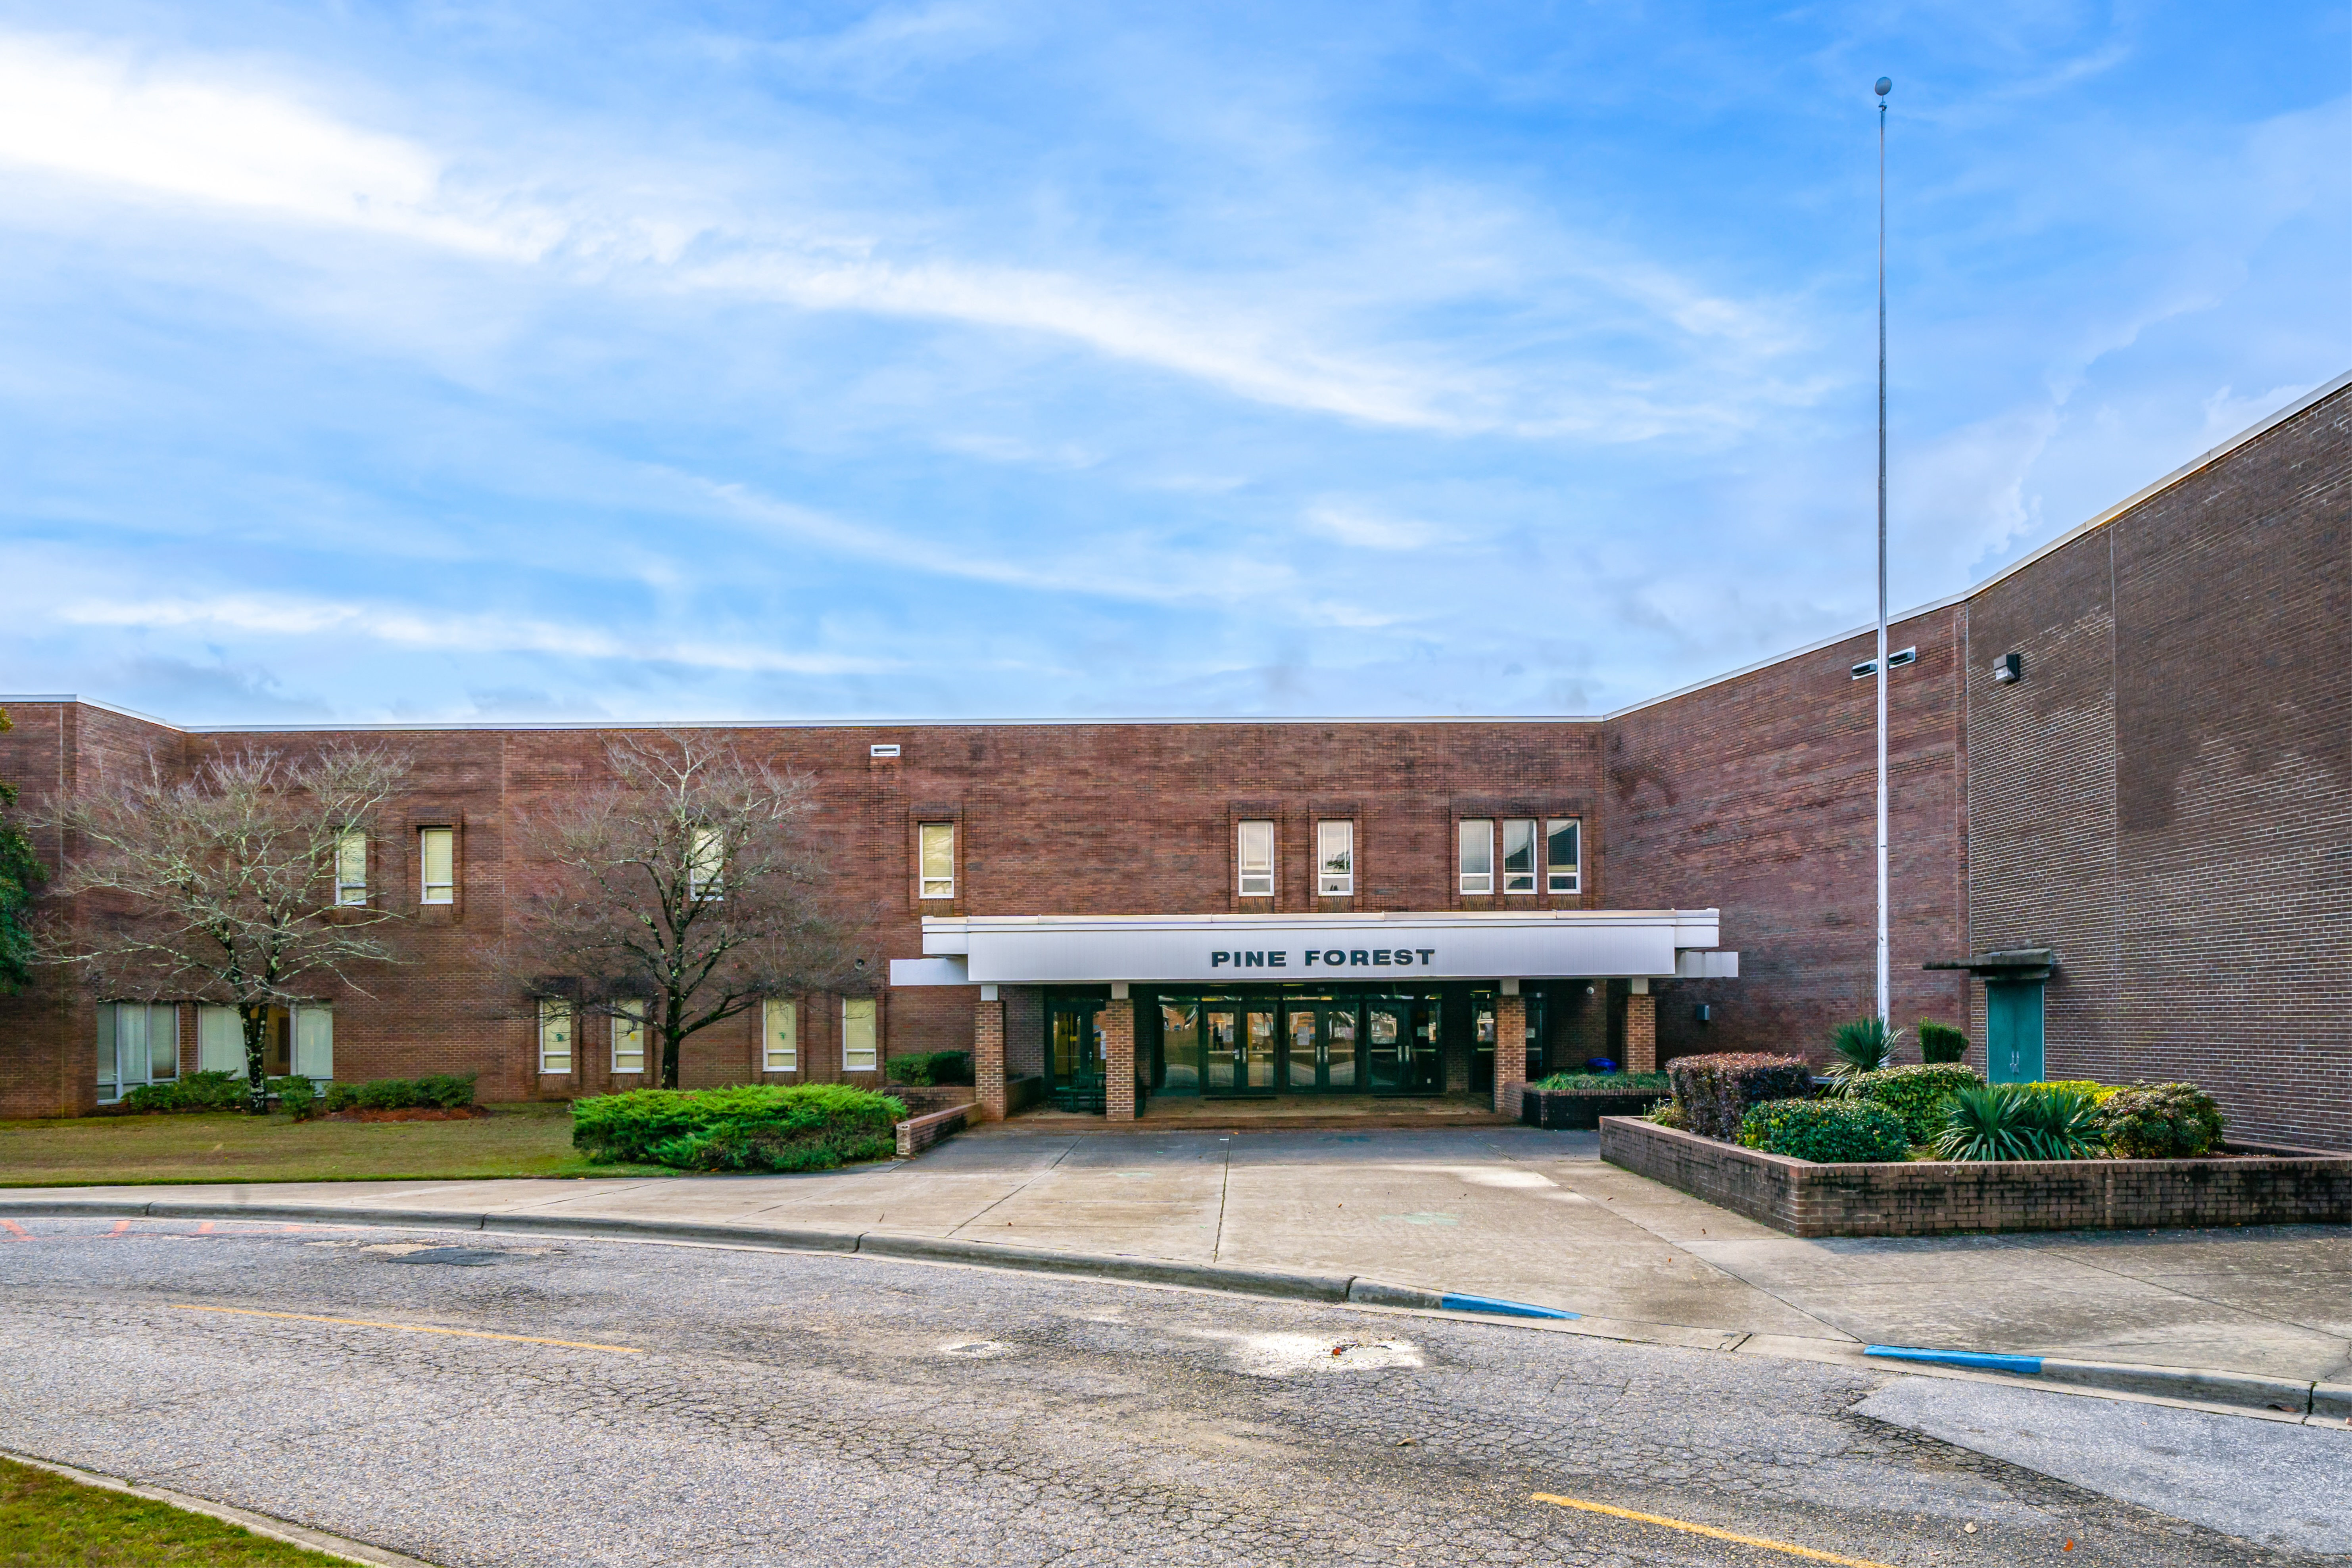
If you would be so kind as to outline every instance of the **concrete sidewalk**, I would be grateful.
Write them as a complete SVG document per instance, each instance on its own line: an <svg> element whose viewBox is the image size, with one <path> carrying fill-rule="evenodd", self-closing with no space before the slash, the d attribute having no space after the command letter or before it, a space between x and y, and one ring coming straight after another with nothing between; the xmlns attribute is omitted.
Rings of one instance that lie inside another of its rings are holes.
<svg viewBox="0 0 2352 1568"><path fill-rule="evenodd" d="M0 1195L254 1201L573 1215L946 1237L1081 1252L1346 1274L1559 1307L1597 1318L1844 1344L1893 1343L2237 1371L2304 1381L2352 1382L2352 1232L2318 1226L1874 1240L1793 1238L1597 1161L1596 1134L1492 1127L1351 1131L1104 1133L990 1129L950 1141L918 1159L803 1176L306 1184L58 1189Z"/></svg>

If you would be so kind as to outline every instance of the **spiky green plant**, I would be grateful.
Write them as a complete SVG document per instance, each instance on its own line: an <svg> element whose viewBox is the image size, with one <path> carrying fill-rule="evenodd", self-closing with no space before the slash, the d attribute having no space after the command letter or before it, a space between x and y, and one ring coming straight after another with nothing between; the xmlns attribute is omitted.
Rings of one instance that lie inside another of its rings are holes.
<svg viewBox="0 0 2352 1568"><path fill-rule="evenodd" d="M1853 1080L1867 1073L1878 1071L1890 1065L1903 1031L1889 1031L1885 1019L1866 1017L1838 1025L1832 1041L1835 1060L1832 1063L1830 1075L1849 1089Z"/></svg>
<svg viewBox="0 0 2352 1568"><path fill-rule="evenodd" d="M1934 1142L1934 1151L1940 1159L1966 1162L2029 1161L2095 1158L2104 1152L2092 1098L2072 1089L2008 1084L1960 1089L1949 1098L1946 1125Z"/></svg>

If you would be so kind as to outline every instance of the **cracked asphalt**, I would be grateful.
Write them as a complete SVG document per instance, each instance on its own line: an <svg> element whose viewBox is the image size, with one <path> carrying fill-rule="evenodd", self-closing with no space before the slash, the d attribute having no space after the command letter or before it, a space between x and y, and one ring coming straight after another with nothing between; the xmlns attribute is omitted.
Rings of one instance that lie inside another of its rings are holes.
<svg viewBox="0 0 2352 1568"><path fill-rule="evenodd" d="M2306 1562L1856 1413L1904 1377L1379 1312L856 1258L513 1237L454 1245L448 1235L260 1225L29 1220L0 1247L5 1447L277 1515L445 1564L1763 1564L1802 1558L1534 1500L1553 1493L1885 1564L2247 1564Z"/></svg>

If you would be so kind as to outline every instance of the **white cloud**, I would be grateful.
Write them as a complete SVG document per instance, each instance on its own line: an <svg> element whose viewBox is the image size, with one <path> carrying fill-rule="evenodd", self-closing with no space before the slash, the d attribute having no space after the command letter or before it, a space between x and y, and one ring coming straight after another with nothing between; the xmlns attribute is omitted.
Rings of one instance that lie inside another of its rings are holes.
<svg viewBox="0 0 2352 1568"><path fill-rule="evenodd" d="M1341 543L1359 548L1391 552L1410 552L1449 542L1451 532L1422 521L1384 516L1349 503L1325 502L1307 508L1304 519L1311 529Z"/></svg>
<svg viewBox="0 0 2352 1568"><path fill-rule="evenodd" d="M146 600L79 600L55 610L55 619L72 625L152 628L193 628L268 637L354 635L397 646L448 651L548 653L566 657L682 664L714 669L820 675L881 672L901 668L898 661L818 652L795 652L761 647L750 642L672 641L621 637L590 626L538 621L494 614L455 615L293 595L247 594Z"/></svg>

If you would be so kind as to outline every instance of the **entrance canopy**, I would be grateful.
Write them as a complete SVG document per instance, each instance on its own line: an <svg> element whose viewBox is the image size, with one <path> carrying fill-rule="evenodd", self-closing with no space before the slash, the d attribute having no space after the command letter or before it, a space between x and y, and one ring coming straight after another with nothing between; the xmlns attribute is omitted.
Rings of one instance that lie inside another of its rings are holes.
<svg viewBox="0 0 2352 1568"><path fill-rule="evenodd" d="M1553 978L1732 978L1738 975L1738 953L1719 951L1718 910L1416 912L1325 915L1014 916L924 918L922 959L892 961L893 986L1125 982L1240 984Z"/></svg>

